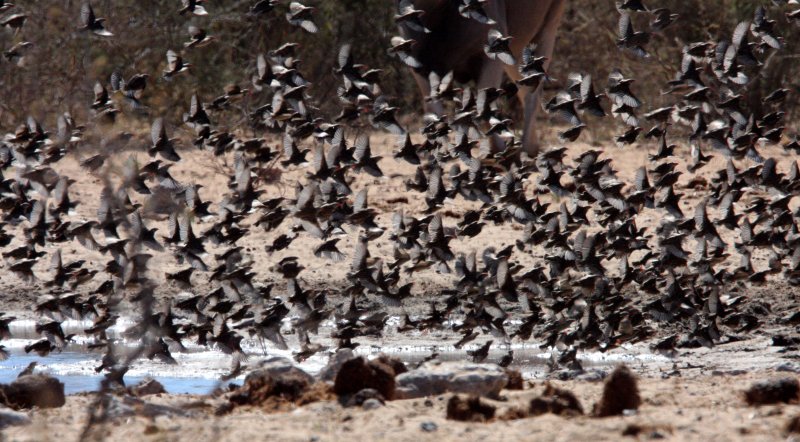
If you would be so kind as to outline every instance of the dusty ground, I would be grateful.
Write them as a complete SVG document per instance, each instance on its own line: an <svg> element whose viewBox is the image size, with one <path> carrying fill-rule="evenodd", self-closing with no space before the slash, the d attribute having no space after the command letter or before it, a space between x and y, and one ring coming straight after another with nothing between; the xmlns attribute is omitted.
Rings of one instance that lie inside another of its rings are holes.
<svg viewBox="0 0 800 442"><path fill-rule="evenodd" d="M747 407L741 398L741 391L754 380L792 373L775 372L782 363L798 365L796 352L779 353L779 349L769 346L772 335L797 332L776 320L798 309L798 291L777 280L762 287L733 286L731 290L767 304L771 310L769 327L754 333L751 339L731 346L685 351L676 360L676 369L659 365L632 367L643 377L640 384L644 405L636 416L600 419L581 417L568 419L551 415L512 421L495 421L483 424L446 421L444 410L446 396L423 400L395 401L378 410L344 409L334 403L315 403L287 413L267 415L258 409L238 409L223 418L212 415L218 400L174 395L146 399L182 409L192 402L190 417L125 418L105 427L110 440L365 440L619 440L627 429L642 427L641 440L661 435L671 440L785 440L783 429L790 417L800 413L798 405ZM300 276L306 287L334 289L344 284L350 260L338 264L315 258L310 251L319 241L301 237L286 250L269 255L263 248L286 229L266 233L254 226L244 244L253 260L258 282L267 283L278 280L269 267L285 256L298 256L307 269ZM413 167L390 158L395 138L375 133L372 137L373 152L384 156L381 166L387 176L380 179L357 177L353 190L369 187L370 206L384 212L377 218L380 225L390 229L392 212L402 208L408 213L419 215L425 205L420 194L407 192L403 182L413 174ZM35 425L8 429L2 432L3 440L78 440L91 396L70 396L64 408L31 412ZM226 175L209 152L183 151L184 159L171 170L181 182L202 182L201 198L217 201L226 191ZM21 317L32 317L30 305L45 291L43 281L49 276L49 258L44 259L33 269L40 280L34 287L23 287L18 278L4 272L0 281L0 302L5 311ZM76 158L65 158L54 167L78 181L72 186L72 197L81 202L72 221L95 218L100 181L79 169ZM458 252L510 245L522 234L520 225L487 226L481 235L468 241L455 239L451 246ZM632 148L605 147L606 154L612 157L620 179L632 180L635 169L648 163L647 155L655 146ZM414 276L416 298L405 307L410 314L426 310L426 295L438 288L452 286L455 276L427 272ZM602 384L583 381L556 382L576 393L587 410L599 399ZM86 259L90 268L101 269L109 258L95 252L88 252L75 242L63 245L64 260ZM293 198L293 181L302 178L303 171L286 172L281 184L267 185L265 197L281 195ZM152 277L163 281L162 271L174 271L180 268L170 254L159 254L151 261ZM680 206L689 215L704 191L684 188L693 175L685 174L679 182L686 194ZM459 199L445 206L445 225L449 227L472 205ZM531 391L506 393L507 402L498 405L504 408L516 402L525 402L543 389L538 380ZM778 158L780 171L787 171L789 162L795 160L778 147L764 149L761 154ZM372 255L391 257L391 246L386 235L370 244ZM543 249L529 255L515 252L514 259L524 266L542 262ZM708 180L725 164L720 155L698 175ZM655 226L659 221L657 212L648 211L636 218L640 226ZM352 230L340 243L341 250L349 256L356 233ZM210 290L205 276L196 274L193 279L198 294ZM572 159L580 152L597 146L573 144L567 157ZM176 287L162 284L160 294L166 297L182 291ZM104 280L101 273L81 291L93 289ZM117 154L111 162L121 164L134 151ZM421 430L422 423L433 422L439 428L431 433ZM162 232L166 230L164 221L148 220ZM753 258L757 269L763 268L765 261L759 256ZM194 231L200 233L211 225L198 222ZM144 154L136 153L141 164L147 160ZM681 148L678 155L688 157L687 149ZM209 245L210 255L221 250ZM279 150L277 139L270 144ZM678 169L686 171L682 161Z"/></svg>
<svg viewBox="0 0 800 442"><path fill-rule="evenodd" d="M345 275L350 267L350 255L358 234L357 229L349 229L348 235L340 240L339 247L347 257L340 263L314 257L312 249L322 242L303 233L286 249L269 255L263 248L287 230L292 226L291 216L276 230L267 233L253 224L258 216L257 212L246 219L242 226L251 226L249 233L240 243L251 257L257 281L263 284L274 282L283 291L283 281L269 268L286 256L297 256L306 269L299 276L302 287L335 290L348 284ZM396 142L395 136L374 132L371 137L372 154L384 156L380 164L385 176L377 179L358 173L351 186L355 192L367 187L369 194L369 206L381 212L375 221L388 232L370 243L370 254L389 262L392 258L392 245L388 237L392 227L392 214L399 209L416 216L422 215L425 208L423 194L406 190L405 181L413 177L415 166L391 158ZM200 195L203 200L219 201L227 191L230 154L226 163L207 152L187 148L181 152L183 159L169 171L180 183L201 183ZM96 152L87 149L76 156L68 156L52 166L59 172L77 181L70 187L70 197L79 202L75 215L64 218L75 223L95 218L102 182L100 176L89 174L78 165L79 160ZM33 269L38 280L31 287L9 273L0 276L0 304L6 312L30 318L30 304L48 290L44 285L51 273L49 255L56 248L49 245L43 249L48 253ZM648 155L656 150L654 142L645 142L633 147L619 148L607 142L570 143L565 162L572 165L571 159L590 148L604 150L606 156L614 159L613 165L621 181L632 183L637 168L649 164ZM688 147L676 148L678 170L683 172L675 189L685 193L679 204L686 215L691 216L697 203L706 195L706 189L697 186L687 187L690 180L698 179L710 181L717 171L725 168L725 158L719 154L705 167L696 173L687 173L683 159L689 157ZM480 252L487 247L501 248L515 243L522 235L523 226L515 222L499 226L488 224L476 238L455 238L450 245L456 253ZM415 299L404 306L412 314L426 308L425 295L442 288L452 288L457 277L454 273L444 275L428 270L413 274ZM769 297L764 299L780 308L796 306L792 289L782 284L779 277L771 281L777 288L731 286L731 291L759 297L761 292L769 292ZM290 168L279 181L260 187L265 191L262 200L278 196L294 199L296 182L305 182L306 169ZM121 166L132 155L141 166L151 159L136 147L146 142L133 138L125 149L114 154L104 169L113 181L119 178ZM110 256L86 250L76 242L61 244L64 263L77 259L86 259L88 268L102 270ZM467 210L479 208L479 204L458 198L446 202L442 212L445 228L453 228ZM149 277L164 283L163 272L172 272L183 268L170 253L152 253ZM530 253L514 252L512 259L525 267L544 263L545 249L536 248ZM763 157L776 157L779 171L786 172L794 158L780 147L762 148ZM660 223L661 211L646 209L636 217L638 226L653 228ZM197 294L210 291L205 274L196 271L192 278ZM149 227L158 227L157 237L167 233L163 215L145 221ZM76 290L80 292L92 291L106 279L102 271L92 281ZM210 267L214 264L213 255L227 249L207 243L208 254L205 260ZM159 295L172 295L183 290L168 283L159 285ZM7 250L23 244L22 224L16 230L10 226L6 229L19 234ZM194 220L193 229L198 236L213 223ZM756 251L752 260L757 271L766 266L766 259ZM736 205L739 214L748 203L748 196L764 195L754 189ZM723 228L720 235L731 245L738 237ZM276 152L281 149L280 139L270 137L267 142ZM738 255L731 246L729 264L738 265ZM143 196L130 192L131 200L145 204ZM753 164L748 159L738 163L740 170ZM412 280L404 273L400 285ZM789 208L795 209L800 201L793 200ZM95 236L102 244L102 234L96 232ZM606 261L608 268L615 268L613 262ZM552 200L554 210L560 202ZM547 202L547 194L539 199ZM0 263L0 271L8 263ZM714 217L713 208L708 215ZM216 211L216 203L210 209Z"/></svg>
<svg viewBox="0 0 800 442"><path fill-rule="evenodd" d="M357 408L343 408L335 402L320 402L307 405L286 413L272 414L250 407L242 407L225 416L215 416L213 411L222 400L179 395L146 397L146 403L169 406L165 410L185 416L130 417L117 419L105 425L101 431L107 440L196 441L214 440L225 441L258 440L305 441L373 440L400 441L461 441L540 440L544 441L647 440L654 439L712 441L750 440L754 441L787 440L785 428L789 419L800 414L800 405L769 405L758 407L746 406L741 393L754 381L788 375L764 369L743 374L707 373L692 375L693 369L666 378L650 377L640 379L639 386L643 404L636 415L606 418L579 417L567 418L550 414L510 421L496 419L487 423L466 423L447 420L445 410L448 395L421 399L388 402L385 407L368 411ZM69 397L65 406L59 409L32 411L33 426L6 429L2 434L5 441L56 441L79 440L93 397L83 395ZM543 382L534 382L524 391L503 391L501 401L486 401L498 407L497 417L514 407L522 407L543 391ZM556 385L573 391L587 413L601 396L602 383L573 381L564 382L552 381Z"/></svg>

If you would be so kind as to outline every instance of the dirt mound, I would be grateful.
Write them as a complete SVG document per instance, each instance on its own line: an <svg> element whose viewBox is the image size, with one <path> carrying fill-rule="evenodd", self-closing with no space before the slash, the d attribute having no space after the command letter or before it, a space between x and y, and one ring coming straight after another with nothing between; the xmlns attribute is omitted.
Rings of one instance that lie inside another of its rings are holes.
<svg viewBox="0 0 800 442"><path fill-rule="evenodd" d="M524 390L524 380L520 371L511 369L505 369L508 376L508 381L504 389L511 390Z"/></svg>
<svg viewBox="0 0 800 442"><path fill-rule="evenodd" d="M54 377L38 374L26 375L20 377L10 384L0 385L0 400L4 405L16 410L36 407L41 408L55 408L65 405L64 384Z"/></svg>
<svg viewBox="0 0 800 442"><path fill-rule="evenodd" d="M788 378L773 379L756 382L749 387L744 393L745 401L750 405L762 405L780 403L794 403L800 400L800 384L796 378Z"/></svg>
<svg viewBox="0 0 800 442"><path fill-rule="evenodd" d="M319 401L331 400L335 398L329 386L324 383L312 383L305 377L296 373L288 372L279 376L271 375L265 372L253 373L246 378L244 385L233 392L229 399L229 404L218 410L218 414L224 414L239 406L256 406L271 412L277 412L288 411L300 406Z"/></svg>
<svg viewBox="0 0 800 442"><path fill-rule="evenodd" d="M785 431L788 434L796 434L800 433L800 414L798 414L789 419L787 423Z"/></svg>
<svg viewBox="0 0 800 442"><path fill-rule="evenodd" d="M465 398L459 395L454 395L449 400L447 405L446 414L447 419L452 420L474 422L485 422L494 418L496 408L489 404L482 402L479 396L470 396Z"/></svg>
<svg viewBox="0 0 800 442"><path fill-rule="evenodd" d="M575 416L584 414L583 408L575 394L568 390L556 387L548 382L542 395L531 400L529 407L529 411L530 415L536 416L548 413L564 416Z"/></svg>
<svg viewBox="0 0 800 442"><path fill-rule="evenodd" d="M614 369L606 381L604 387L603 394L599 403L595 404L594 411L595 416L600 417L614 416L623 414L624 410L637 410L641 403L641 399L639 394L636 377L632 371L625 365L621 365Z"/></svg>
<svg viewBox="0 0 800 442"><path fill-rule="evenodd" d="M365 389L373 389L378 391L386 400L394 400L396 387L395 380L396 373L392 367L378 359L367 361L362 357L357 357L344 362L336 375L334 382L333 390L338 397L346 397L357 393Z"/></svg>

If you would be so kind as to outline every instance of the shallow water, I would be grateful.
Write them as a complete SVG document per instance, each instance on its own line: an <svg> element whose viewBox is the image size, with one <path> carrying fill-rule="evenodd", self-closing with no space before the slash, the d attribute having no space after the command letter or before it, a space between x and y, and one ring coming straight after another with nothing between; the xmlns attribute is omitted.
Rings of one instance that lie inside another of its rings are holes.
<svg viewBox="0 0 800 442"><path fill-rule="evenodd" d="M102 376L95 371L102 357L101 353L88 351L86 338L80 335L61 352L55 352L45 357L24 353L24 346L41 338L33 331L34 321L18 321L10 325L13 338L2 342L10 354L10 358L0 362L0 383L9 383L31 362L38 362L35 372L51 374L64 382L66 394L97 390ZM187 345L188 352L172 353L178 365L171 365L155 360L139 359L133 363L124 378L127 385L133 385L148 377L157 379L169 393L207 394L220 385L218 379L230 371L231 357L219 351L202 347ZM365 341L354 351L362 356L372 357L382 353L399 358L412 367L417 365L433 352L439 353L438 359L444 361L469 360L466 350L476 348L483 342L475 342L463 349L456 349L449 343L457 341L451 336L413 332L406 335L388 335L382 340ZM496 345L492 347L487 361L498 362L511 348L514 352L514 361L511 366L521 372L526 379L539 378L546 376L550 354L536 345L528 343L509 346ZM579 353L578 357L584 367L604 368L622 362L633 366L665 362L666 358L632 347L607 353L593 352ZM242 347L249 355L248 366L266 357L277 356L292 358L292 351L278 349L262 342L243 340ZM318 373L327 362L329 352L321 352L296 365L312 374ZM80 333L86 324L76 321L66 321L63 325L65 333ZM323 327L314 341L335 348L335 343L324 337L330 335L330 331ZM243 381L241 375L235 382ZM286 336L292 348L291 338Z"/></svg>
<svg viewBox="0 0 800 442"><path fill-rule="evenodd" d="M66 351L44 357L34 356L17 351L12 351L9 359L0 362L0 383L9 383L16 379L18 373L34 361L38 363L35 372L51 374L65 384L65 394L71 394L98 390L103 374L93 373L93 369L87 370L88 365L99 365L99 358L94 354L76 351ZM182 377L158 376L157 378L169 393L178 394L207 394L220 385L219 381L214 378L204 377ZM133 385L151 376L147 375L126 375L124 379L127 385Z"/></svg>

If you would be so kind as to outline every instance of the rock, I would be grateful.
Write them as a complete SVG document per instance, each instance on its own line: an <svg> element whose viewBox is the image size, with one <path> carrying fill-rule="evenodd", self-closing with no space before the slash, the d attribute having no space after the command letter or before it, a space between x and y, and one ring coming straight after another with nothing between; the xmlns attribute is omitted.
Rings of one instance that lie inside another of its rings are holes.
<svg viewBox="0 0 800 442"><path fill-rule="evenodd" d="M161 383L154 379L149 378L143 380L136 385L132 386L128 388L128 392L133 396L140 397L150 395L167 393L164 387Z"/></svg>
<svg viewBox="0 0 800 442"><path fill-rule="evenodd" d="M778 365L775 370L779 372L783 372L800 373L800 367L790 363L785 363Z"/></svg>
<svg viewBox="0 0 800 442"><path fill-rule="evenodd" d="M437 431L438 427L436 423L428 421L420 424L420 427L422 431L427 432L433 432Z"/></svg>
<svg viewBox="0 0 800 442"><path fill-rule="evenodd" d="M472 422L486 422L494 417L496 409L494 406L482 402L479 396L470 396L466 398L454 394L448 401L446 412L447 419L454 420Z"/></svg>
<svg viewBox="0 0 800 442"><path fill-rule="evenodd" d="M260 372L260 375L267 374L278 377L289 374L295 377L304 378L310 384L314 382L314 377L307 373L295 365L292 360L284 357L276 356L260 360L254 364L255 370L250 373Z"/></svg>
<svg viewBox="0 0 800 442"><path fill-rule="evenodd" d="M549 413L564 416L583 415L583 409L577 397L569 390L559 388L547 383L544 392L541 396L532 399L529 405L529 413L534 416Z"/></svg>
<svg viewBox="0 0 800 442"><path fill-rule="evenodd" d="M589 369L585 370L583 368L579 369L563 369L555 371L550 374L551 378L563 381L570 381L574 380L590 382L599 382L607 377L608 373L602 370L596 369Z"/></svg>
<svg viewBox="0 0 800 442"><path fill-rule="evenodd" d="M348 348L343 348L338 350L335 354L330 357L328 362L318 375L320 380L325 381L333 381L343 363L356 357L352 349Z"/></svg>
<svg viewBox="0 0 800 442"><path fill-rule="evenodd" d="M130 418L128 417L139 416L153 419L160 416L171 417L188 417L195 416L195 413L180 408L164 405L148 403L141 399L130 396L111 396L109 400L107 416L111 420Z"/></svg>
<svg viewBox="0 0 800 442"><path fill-rule="evenodd" d="M750 405L760 405L780 403L791 403L800 400L800 384L796 378L790 377L785 378L774 379L756 382L749 387L744 393L746 402Z"/></svg>
<svg viewBox="0 0 800 442"><path fill-rule="evenodd" d="M600 402L595 405L594 410L595 416L602 417L622 415L627 410L637 410L641 403L641 399L639 393L636 378L634 374L628 367L623 364L614 369L605 382L603 393Z"/></svg>
<svg viewBox="0 0 800 442"><path fill-rule="evenodd" d="M57 379L51 376L40 374L25 375L18 378L10 384L0 385L0 396L5 405L15 410L33 408L31 407L48 408L54 408L63 406L65 402L64 388L64 384Z"/></svg>
<svg viewBox="0 0 800 442"><path fill-rule="evenodd" d="M372 399L368 399L362 404L362 408L365 410L374 410L383 407L384 405L382 402L377 399L374 399L370 398Z"/></svg>
<svg viewBox="0 0 800 442"><path fill-rule="evenodd" d="M395 398L395 392L396 388L395 379L395 372L391 367L377 360L367 361L362 357L357 357L346 361L341 365L334 380L334 391L338 397L348 396L359 392L364 389L376 389L386 400L391 400Z"/></svg>
<svg viewBox="0 0 800 442"><path fill-rule="evenodd" d="M666 425L652 425L632 423L627 425L622 432L622 436L628 436L635 437L641 440L645 438L655 440L665 438L667 434L673 434L673 427Z"/></svg>
<svg viewBox="0 0 800 442"><path fill-rule="evenodd" d="M371 400L376 400L381 403L382 406L385 402L385 398L376 390L371 388L367 388L362 390L351 396L349 396L344 404L345 407L362 406L366 401Z"/></svg>
<svg viewBox="0 0 800 442"><path fill-rule="evenodd" d="M446 392L463 393L489 397L498 397L499 393L508 383L508 376L503 368L494 364L480 364L468 362L452 362L428 361L415 370L397 376L397 399L409 399L442 394Z"/></svg>
<svg viewBox="0 0 800 442"><path fill-rule="evenodd" d="M3 407L0 407L0 430L12 426L27 425L32 422L27 414Z"/></svg>
<svg viewBox="0 0 800 442"><path fill-rule="evenodd" d="M779 334L772 337L772 346L785 347L800 345L800 336L790 336Z"/></svg>

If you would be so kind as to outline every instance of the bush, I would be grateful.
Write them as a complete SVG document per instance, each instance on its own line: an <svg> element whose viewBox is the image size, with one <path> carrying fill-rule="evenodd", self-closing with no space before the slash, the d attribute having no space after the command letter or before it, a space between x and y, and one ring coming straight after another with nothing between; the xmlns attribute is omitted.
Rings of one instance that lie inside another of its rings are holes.
<svg viewBox="0 0 800 442"><path fill-rule="evenodd" d="M257 56L290 41L300 43L301 72L314 84L309 91L324 114L336 115L336 90L339 80L331 74L340 44L351 41L356 61L383 69L382 86L386 94L396 97L407 112L421 108L421 100L409 71L386 53L391 36L397 33L393 20L394 8L388 0L306 1L318 8L314 17L321 31L312 35L291 26L284 17L287 4L281 4L266 18L254 18L246 14L253 1L221 0L208 4L209 16L178 15L178 3L149 0L94 1L96 15L107 18L107 26L116 36L106 40L78 31L80 3L55 0L18 0L16 8L6 13L25 12L29 17L25 27L16 35L9 29L0 30L0 47L7 49L21 41L33 42L24 66L16 67L4 60L0 66L0 126L9 130L32 114L52 128L57 114L68 110L79 122L86 118L95 80L107 84L111 72L119 69L126 78L140 71L152 75L145 98L152 114L178 120L196 90L206 102L223 93L221 86L233 83L249 88ZM673 77L680 63L680 50L688 42L729 37L739 19L751 19L755 6L763 2L785 38L787 49L767 59L768 67L754 82L749 104L756 111L762 96L800 74L793 52L800 35L800 27L787 24L782 10L767 2L748 0L721 0L713 3L700 0L664 0L653 6L668 7L681 15L681 20L653 39L648 48L654 56L651 62L638 61L619 52L615 45L618 14L612 1L570 0L565 14L551 74L563 82L569 72L591 72L600 86L611 69L618 67L637 80L636 91L651 109L673 102L673 98L659 94L665 83ZM190 23L203 28L218 39L209 48L185 50L185 58L193 64L191 74L168 83L158 78L166 62L166 50L182 50ZM243 105L250 109L267 101L268 97L257 95ZM239 114L226 123L233 125L242 120ZM795 109L797 93L786 109ZM643 15L635 22L641 28L646 19Z"/></svg>

